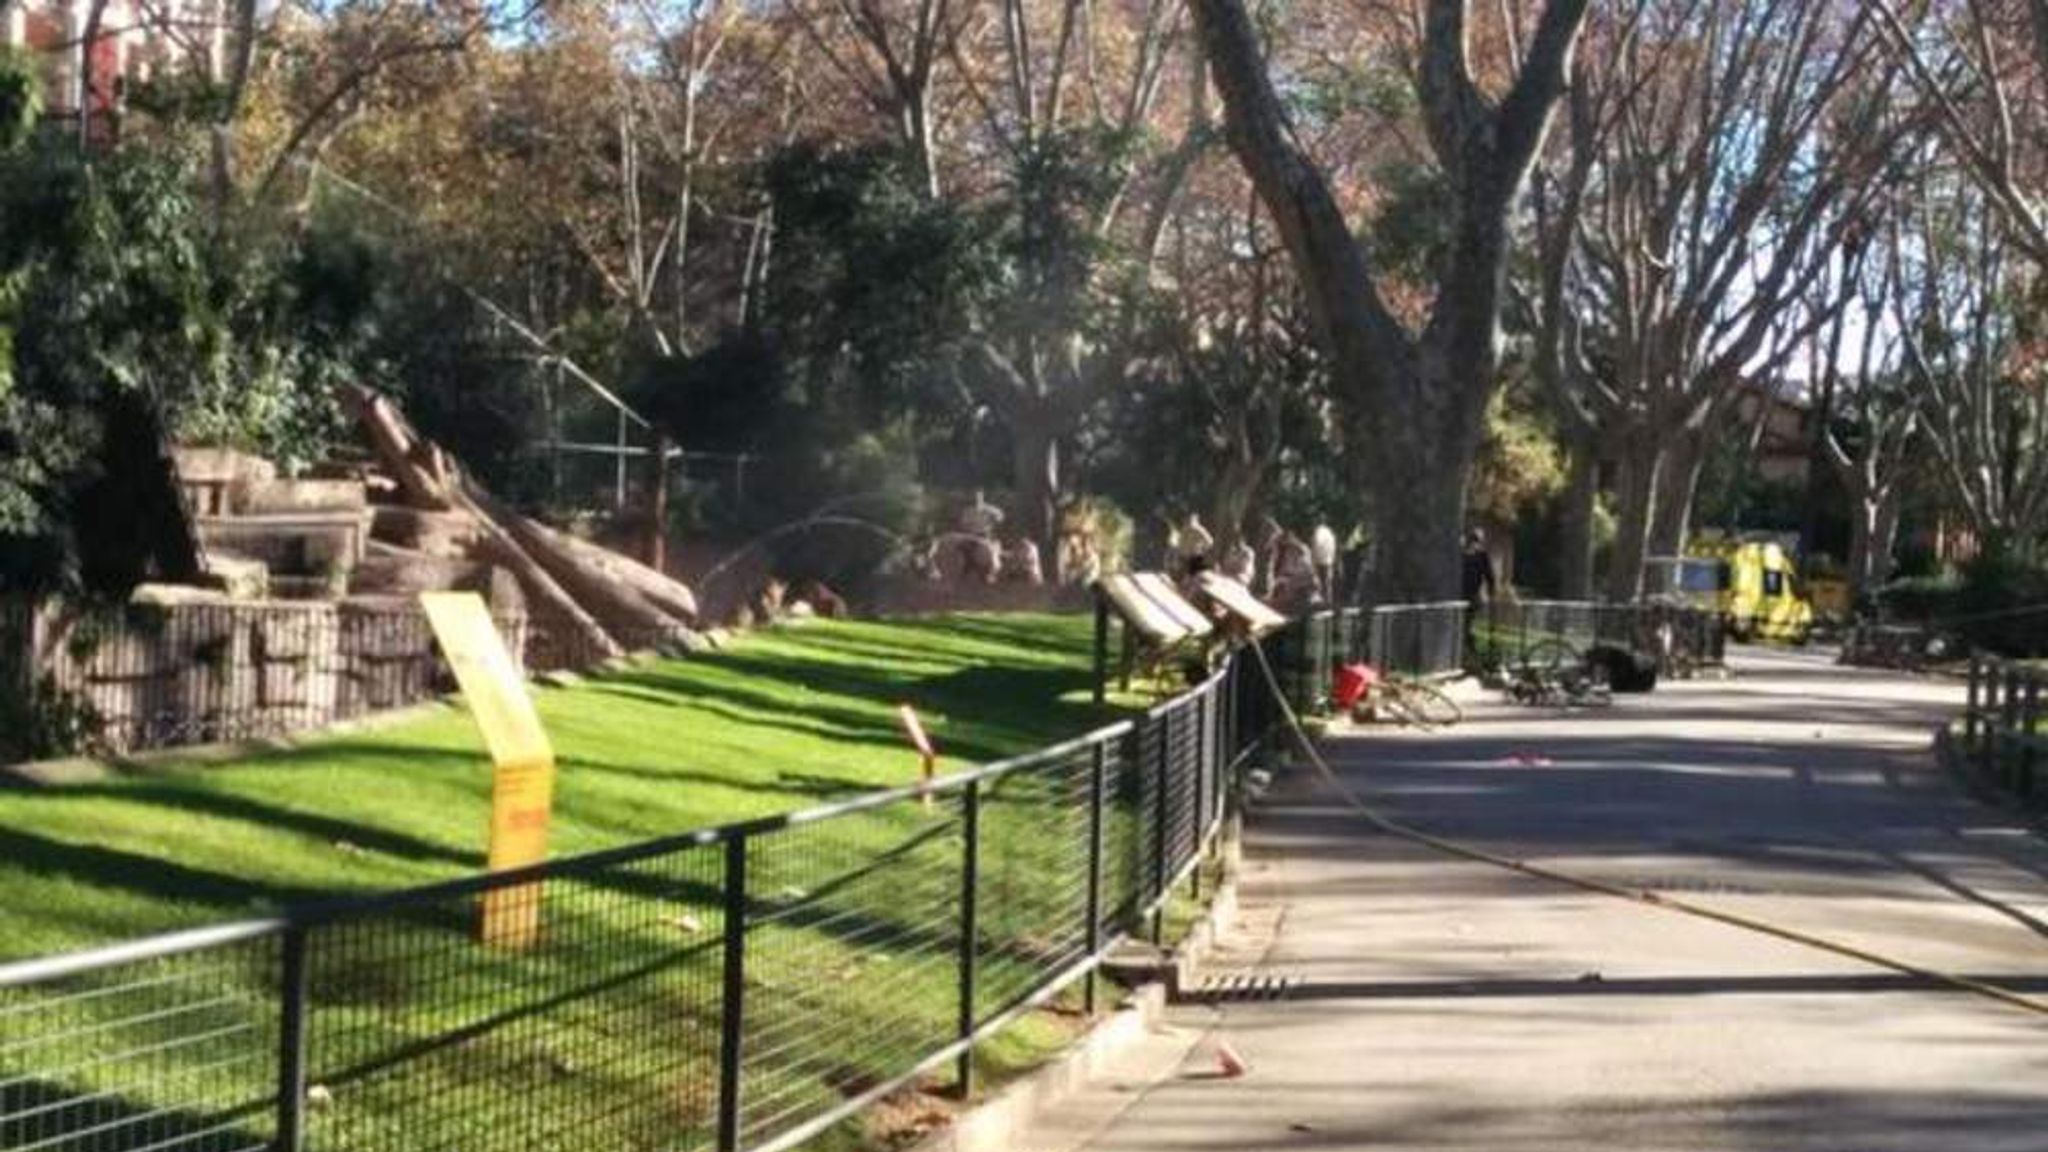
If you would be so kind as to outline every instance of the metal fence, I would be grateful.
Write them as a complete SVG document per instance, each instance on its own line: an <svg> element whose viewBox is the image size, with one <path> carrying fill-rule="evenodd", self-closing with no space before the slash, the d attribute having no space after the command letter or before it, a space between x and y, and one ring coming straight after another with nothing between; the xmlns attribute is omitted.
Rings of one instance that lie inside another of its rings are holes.
<svg viewBox="0 0 2048 1152"><path fill-rule="evenodd" d="M1471 630L1474 642L1482 648L1481 658L1495 664L1525 664L1546 659L1546 650L1565 649L1576 652L1595 646L1610 646L1656 657L1666 675L1700 666L1721 666L1725 661L1726 632L1719 614L1689 606L1653 603L1615 604L1573 601L1503 601L1489 604L1484 616Z"/></svg>
<svg viewBox="0 0 2048 1152"><path fill-rule="evenodd" d="M1275 634L1268 643L1289 697L1312 711L1320 707L1327 695L1334 668L1345 663L1365 663L1399 675L1422 677L1454 676L1465 666L1466 604L1456 601L1417 605L1386 606L1370 609L1352 608L1316 613Z"/></svg>
<svg viewBox="0 0 2048 1152"><path fill-rule="evenodd" d="M2048 798L2048 771L2043 770L2044 752L2048 752L2048 741L2040 733L2043 673L2032 664L1973 654L1970 660L1961 749L1979 771L2005 789L2026 800L2038 802Z"/></svg>
<svg viewBox="0 0 2048 1152"><path fill-rule="evenodd" d="M1313 709L1326 700L1335 667L1346 662L1366 663L1394 675L1429 678L1453 676L1478 666L1532 662L1559 650L1579 654L1599 644L1657 656L1667 674L1685 668L1720 666L1725 659L1725 632L1717 614L1681 606L1557 601L1496 602L1474 619L1463 601L1322 612L1278 634L1271 642L1289 696Z"/></svg>
<svg viewBox="0 0 2048 1152"><path fill-rule="evenodd" d="M925 1084L946 1066L967 1086L975 1042L1078 981L1092 1011L1096 968L1114 938L1161 925L1171 893L1199 884L1229 806L1234 770L1259 747L1275 715L1253 667L1240 659L1182 697L1083 738L929 785L500 873L0 968L0 1147L30 1152L146 1152L713 1149L791 1148L901 1087ZM523 944L480 941L480 908L537 907L541 932Z"/></svg>
<svg viewBox="0 0 2048 1152"><path fill-rule="evenodd" d="M377 711L429 701L455 687L424 615L416 605L307 602L303 604L84 605L0 599L0 697L19 718L0 734L0 760L82 751L118 753L207 742L247 740L305 731ZM603 657L579 631L538 616L500 615L498 625L516 659L531 673L588 667ZM641 636L633 647L653 647L675 636Z"/></svg>

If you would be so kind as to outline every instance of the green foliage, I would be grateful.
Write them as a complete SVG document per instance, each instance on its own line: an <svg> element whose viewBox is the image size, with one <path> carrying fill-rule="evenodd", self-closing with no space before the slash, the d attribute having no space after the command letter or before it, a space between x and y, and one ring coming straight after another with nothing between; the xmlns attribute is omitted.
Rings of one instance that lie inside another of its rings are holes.
<svg viewBox="0 0 2048 1152"><path fill-rule="evenodd" d="M1564 454L1546 421L1540 417L1534 404L1506 389L1496 393L1487 410L1485 432L1468 487L1468 507L1471 517L1499 526L1515 524L1561 490L1567 480Z"/></svg>
<svg viewBox="0 0 2048 1152"><path fill-rule="evenodd" d="M17 151L26 144L39 118L42 106L42 95L34 61L26 51L8 46L0 46L0 158Z"/></svg>
<svg viewBox="0 0 2048 1152"><path fill-rule="evenodd" d="M1370 225L1369 238L1376 258L1393 274L1416 283L1433 282L1436 269L1452 242L1454 225L1451 209L1455 202L1444 174L1434 166L1396 160L1380 166L1375 174L1382 202Z"/></svg>
<svg viewBox="0 0 2048 1152"><path fill-rule="evenodd" d="M1931 623L1938 628L1961 635L1970 646L2009 656L2036 656L2048 651L2048 618L2038 610L2048 599L2048 565L1994 538L1956 575L1901 578L1888 584L1879 592L1879 603L1887 617L1903 621Z"/></svg>
<svg viewBox="0 0 2048 1152"><path fill-rule="evenodd" d="M29 693L0 692L0 762L13 762L79 754L96 749L104 730L104 720L85 697L58 686L50 676L42 676Z"/></svg>
<svg viewBox="0 0 2048 1152"><path fill-rule="evenodd" d="M775 267L760 331L788 364L792 402L814 410L836 407L848 417L873 419L910 408L958 408L958 395L946 389L933 365L950 357L953 341L970 325L972 303L996 276L993 222L952 200L933 201L923 193L915 161L897 149L875 148L841 151L801 143L774 158L762 179L776 215Z"/></svg>
<svg viewBox="0 0 2048 1152"><path fill-rule="evenodd" d="M128 531L123 517L104 518L94 499L128 502L133 486L101 482L140 468L158 429L172 439L236 446L275 458L289 469L321 456L340 425L332 385L356 377L359 346L352 319L329 301L319 254L282 230L220 230L196 189L193 173L173 156L135 147L87 160L65 146L27 149L0 165L0 213L10 224L0 235L0 307L13 322L0 396L0 584L41 585L70 580L71 552L90 558L94 533ZM128 562L103 571L88 563L80 576L112 593L139 574ZM145 550L131 539L109 542L106 552Z"/></svg>

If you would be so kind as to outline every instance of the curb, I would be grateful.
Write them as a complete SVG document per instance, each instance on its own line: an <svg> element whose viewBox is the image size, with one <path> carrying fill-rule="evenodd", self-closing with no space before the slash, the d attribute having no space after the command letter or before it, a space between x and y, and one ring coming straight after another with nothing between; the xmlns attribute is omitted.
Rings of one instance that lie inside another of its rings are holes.
<svg viewBox="0 0 2048 1152"><path fill-rule="evenodd" d="M1242 843L1234 817L1229 834L1221 840L1223 878L1211 898L1208 909L1170 953L1151 966L1150 977L1130 990L1121 1005L1059 1057L999 1090L992 1097L954 1116L947 1127L910 1145L907 1152L1003 1152L1021 1145L1023 1135L1039 1115L1053 1110L1106 1071L1162 1026L1165 1010L1194 979L1194 973L1214 948L1219 935L1236 920L1238 877L1242 859Z"/></svg>
<svg viewBox="0 0 2048 1152"><path fill-rule="evenodd" d="M1053 1109L1107 1069L1159 1027L1168 1001L1164 983L1147 983L1129 991L1123 1004L1060 1057L1000 1090L994 1097L954 1117L946 1128L910 1146L909 1152L1001 1152L1016 1147L1035 1116Z"/></svg>

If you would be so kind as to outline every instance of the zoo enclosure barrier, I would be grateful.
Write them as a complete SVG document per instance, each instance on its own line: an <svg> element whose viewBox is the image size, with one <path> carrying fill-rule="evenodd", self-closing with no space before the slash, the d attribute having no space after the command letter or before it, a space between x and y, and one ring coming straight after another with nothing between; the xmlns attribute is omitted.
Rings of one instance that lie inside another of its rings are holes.
<svg viewBox="0 0 2048 1152"><path fill-rule="evenodd" d="M1428 678L1458 675L1464 669L1467 607L1461 600L1426 604L1354 608L1318 612L1275 634L1268 643L1289 697L1312 711L1326 701L1334 668L1346 663L1365 663L1398 675Z"/></svg>
<svg viewBox="0 0 2048 1152"><path fill-rule="evenodd" d="M1314 707L1326 699L1335 667L1350 662L1366 663L1396 675L1425 678L1455 676L1480 663L1524 663L1542 656L1546 645L1562 644L1577 652L1600 644L1658 656L1666 674L1685 667L1716 667L1725 663L1725 631L1716 612L1676 605L1523 600L1492 602L1480 619L1469 619L1468 605L1461 601L1330 611L1315 614L1277 635L1272 644L1289 696Z"/></svg>
<svg viewBox="0 0 2048 1152"><path fill-rule="evenodd" d="M0 705L0 715L20 717L0 735L0 762L83 751L121 753L199 743L250 740L304 731L378 711L426 702L455 687L423 611L411 603L310 602L283 604L200 603L91 605L0 597ZM585 668L603 658L579 631L538 615L499 613L498 626L516 660L530 673ZM659 647L682 637L666 633L632 638L634 649Z"/></svg>
<svg viewBox="0 0 2048 1152"><path fill-rule="evenodd" d="M1725 664L1726 630L1720 613L1692 606L1654 602L1618 603L1576 601L1519 600L1491 602L1479 631L1495 662L1515 664L1541 658L1543 647L1559 642L1577 653L1594 646L1610 646L1657 657L1663 674L1674 674L1689 667L1717 667Z"/></svg>
<svg viewBox="0 0 2048 1152"><path fill-rule="evenodd" d="M2022 799L2037 803L2048 797L2048 770L2044 772L2044 751L2048 751L2048 741L2040 732L2043 673L2031 663L2005 660L1973 652L1970 662L1960 747L1978 771Z"/></svg>
<svg viewBox="0 0 2048 1152"><path fill-rule="evenodd" d="M1161 933L1172 894L1211 882L1236 772L1259 751L1278 714L1253 665L1241 658L1177 699L1076 740L931 783L586 855L0 968L0 1147L30 1152L374 1152L790 1148L951 1064L954 1083L971 1086L976 1041L1077 983L1083 1008L1094 1010L1096 969L1112 943L1130 932ZM481 941L485 910L512 930ZM515 925L539 917L530 938Z"/></svg>

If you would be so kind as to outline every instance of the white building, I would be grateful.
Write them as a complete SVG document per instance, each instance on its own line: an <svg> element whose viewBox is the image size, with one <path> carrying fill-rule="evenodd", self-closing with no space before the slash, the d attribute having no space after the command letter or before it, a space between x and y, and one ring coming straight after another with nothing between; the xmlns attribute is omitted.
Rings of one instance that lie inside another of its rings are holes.
<svg viewBox="0 0 2048 1152"><path fill-rule="evenodd" d="M125 86L184 60L196 62L214 76L219 74L225 40L225 25L219 0L101 0L97 30L90 44L86 43L96 0L9 0L0 19L0 44L29 48L44 56L45 111L56 116L75 116L83 106L95 113L118 111Z"/></svg>

